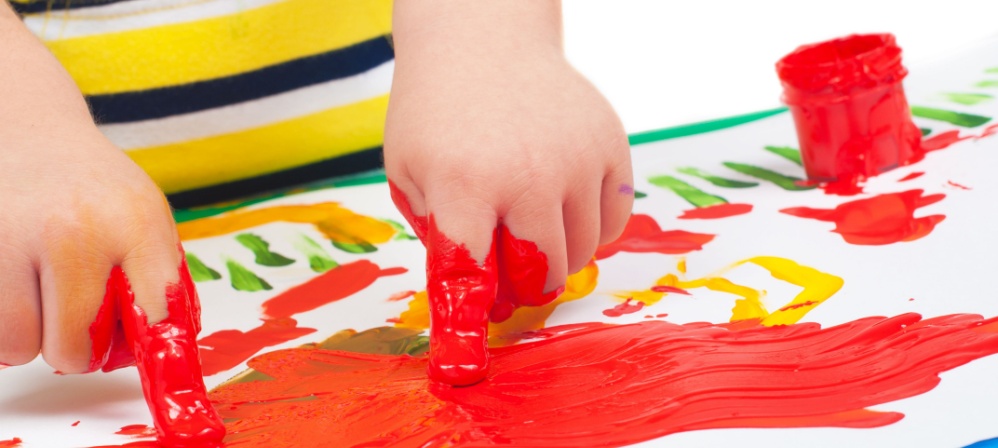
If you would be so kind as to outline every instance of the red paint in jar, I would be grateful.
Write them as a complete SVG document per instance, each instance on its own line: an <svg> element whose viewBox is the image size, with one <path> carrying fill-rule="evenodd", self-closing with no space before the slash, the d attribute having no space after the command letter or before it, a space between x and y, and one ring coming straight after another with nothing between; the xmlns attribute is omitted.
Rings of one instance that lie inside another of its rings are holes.
<svg viewBox="0 0 998 448"><path fill-rule="evenodd" d="M787 104L794 119L806 172L809 180L821 182L858 182L886 171L918 161L925 155L920 145L921 133L912 121L902 82L907 73L901 62L901 51L891 34L855 35L800 47L780 60L775 66L784 89L782 99Z"/></svg>

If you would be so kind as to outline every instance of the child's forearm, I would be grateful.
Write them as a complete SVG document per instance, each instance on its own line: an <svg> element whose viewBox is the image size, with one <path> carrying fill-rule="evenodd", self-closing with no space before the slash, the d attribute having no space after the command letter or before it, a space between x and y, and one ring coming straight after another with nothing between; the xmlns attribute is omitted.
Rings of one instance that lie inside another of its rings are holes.
<svg viewBox="0 0 998 448"><path fill-rule="evenodd" d="M0 145L16 142L26 143L43 136L64 136L71 138L93 135L96 131L87 106L79 90L65 70L39 40L27 30L5 1L0 1Z"/></svg>

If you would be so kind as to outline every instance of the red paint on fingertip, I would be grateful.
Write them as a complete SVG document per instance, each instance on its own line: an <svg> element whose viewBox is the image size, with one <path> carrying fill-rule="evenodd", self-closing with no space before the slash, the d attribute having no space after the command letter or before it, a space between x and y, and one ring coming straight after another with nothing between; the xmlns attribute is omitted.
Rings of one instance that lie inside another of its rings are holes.
<svg viewBox="0 0 998 448"><path fill-rule="evenodd" d="M904 182L919 178L925 174L925 172L917 171L910 173L907 175L898 180L898 182Z"/></svg>
<svg viewBox="0 0 998 448"><path fill-rule="evenodd" d="M603 315L610 317L619 317L623 315L635 313L643 309L645 304L639 301L632 303L632 298L628 298L625 302L617 305L612 308L602 311Z"/></svg>
<svg viewBox="0 0 998 448"><path fill-rule="evenodd" d="M657 253L674 255L683 254L702 249L704 245L713 240L714 235L688 232L680 230L664 231L651 216L642 214L635 214L630 217L621 236L613 242L599 247L595 254L597 260L607 258L619 252L642 253Z"/></svg>
<svg viewBox="0 0 998 448"><path fill-rule="evenodd" d="M927 235L941 222L945 219L945 215L933 215L915 218L914 214L917 209L937 202L946 197L942 194L923 196L923 190L918 189L904 192L883 194L868 198L843 203L832 209L818 209L802 207L784 209L779 211L789 215L823 221L833 222L837 225L832 231L840 234L846 242L858 245L883 245L917 240Z"/></svg>
<svg viewBox="0 0 998 448"><path fill-rule="evenodd" d="M723 203L705 207L697 208L685 211L677 219L717 219L746 214L752 211L753 207L751 204L741 204Z"/></svg>
<svg viewBox="0 0 998 448"><path fill-rule="evenodd" d="M545 293L544 288L547 281L549 269L546 256L533 242L515 237L505 225L499 224L497 231L499 240L496 244L497 256L498 281L496 297L490 313L490 321L495 322L502 322L509 318L515 309L525 306L542 306L556 299L564 290L563 285Z"/></svg>

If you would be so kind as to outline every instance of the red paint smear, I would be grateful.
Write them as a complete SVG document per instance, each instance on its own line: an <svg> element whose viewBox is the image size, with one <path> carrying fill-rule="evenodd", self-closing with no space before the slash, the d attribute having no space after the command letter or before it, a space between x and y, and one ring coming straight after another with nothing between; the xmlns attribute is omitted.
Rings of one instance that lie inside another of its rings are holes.
<svg viewBox="0 0 998 448"><path fill-rule="evenodd" d="M813 306L818 304L821 302L808 301L804 301L806 302L795 304L791 304L783 307L778 310L780 311L787 311L809 306Z"/></svg>
<svg viewBox="0 0 998 448"><path fill-rule="evenodd" d="M680 294L687 295L691 295L687 290L672 286L664 285L656 285L650 289L655 292L670 293Z"/></svg>
<svg viewBox="0 0 998 448"><path fill-rule="evenodd" d="M724 203L711 206L693 209L684 211L677 219L717 219L750 213L753 208L752 204L740 204Z"/></svg>
<svg viewBox="0 0 998 448"><path fill-rule="evenodd" d="M382 269L377 265L367 260L358 260L332 269L300 285L294 287L264 302L262 306L264 315L271 318L289 318L296 314L306 312L345 298L366 288L375 282L378 278L405 273L407 269L400 267Z"/></svg>
<svg viewBox="0 0 998 448"><path fill-rule="evenodd" d="M498 283L495 301L490 311L490 321L501 322L507 320L517 308L525 306L542 306L556 299L564 290L564 286L560 286L549 292L544 292L548 271L547 257L533 242L515 237L506 226L499 224L497 231L499 240L496 245L497 255Z"/></svg>
<svg viewBox="0 0 998 448"><path fill-rule="evenodd" d="M937 202L944 198L945 194L937 194L922 196L923 190L918 189L897 193L883 194L869 198L847 202L839 205L834 209L818 209L802 207L783 209L782 213L800 217L832 222L837 225L832 231L841 234L846 242L858 245L883 245L906 241L914 241L927 235L945 218L944 214L915 218L914 213L917 209Z"/></svg>
<svg viewBox="0 0 998 448"><path fill-rule="evenodd" d="M202 371L205 376L213 375L234 368L264 348L277 345L317 331L312 328L297 327L297 322L289 317L280 319L264 319L261 325L247 332L236 330L225 330L219 331L198 340L202 362Z"/></svg>
<svg viewBox="0 0 998 448"><path fill-rule="evenodd" d="M13 439L5 440L0 440L0 448L13 448L20 447L23 442L20 438L14 437Z"/></svg>
<svg viewBox="0 0 998 448"><path fill-rule="evenodd" d="M639 311L644 308L644 303L639 301L632 304L632 299L628 298L624 303L619 304L612 308L603 311L603 315L610 317L619 317L626 314L631 314Z"/></svg>
<svg viewBox="0 0 998 448"><path fill-rule="evenodd" d="M948 185L959 189L966 190L971 190L972 188L959 184L948 179L947 183Z"/></svg>
<svg viewBox="0 0 998 448"><path fill-rule="evenodd" d="M980 135L975 138L980 139L993 136L998 134L998 124L993 124L987 127L986 127L984 131Z"/></svg>
<svg viewBox="0 0 998 448"><path fill-rule="evenodd" d="M923 320L915 313L888 318L869 317L826 329L812 323L772 327L738 324L673 324L662 321L646 321L632 325L582 324L544 330L547 339L492 350L493 367L488 380L469 387L453 388L427 383L425 357L371 355L311 349L292 349L265 354L250 361L250 366L274 380L229 384L211 394L228 422L228 443L245 447L303 446L554 446L621 446L685 431L720 428L827 427L871 428L888 425L904 418L901 413L865 409L925 393L941 382L938 374L998 351L998 321L974 315L952 315Z"/></svg>
<svg viewBox="0 0 998 448"><path fill-rule="evenodd" d="M118 431L114 434L136 437L152 437L156 436L156 430L144 424L136 424L134 425L128 425L123 427Z"/></svg>
<svg viewBox="0 0 998 448"><path fill-rule="evenodd" d="M916 171L917 172L912 172L898 180L898 182L903 182L912 180L920 177L924 175L925 174L924 172Z"/></svg>
<svg viewBox="0 0 998 448"><path fill-rule="evenodd" d="M664 313L660 314L658 314L654 317L659 318L663 318L668 316L668 314Z"/></svg>
<svg viewBox="0 0 998 448"><path fill-rule="evenodd" d="M70 425L73 427L75 427L79 425L80 423L80 421L76 421Z"/></svg>
<svg viewBox="0 0 998 448"><path fill-rule="evenodd" d="M664 254L683 254L702 249L703 245L713 240L714 235L688 232L680 230L662 231L659 225L652 217L642 214L636 214L631 216L622 234L616 241L599 247L595 255L596 259L605 259L619 252L644 253L652 252Z"/></svg>
<svg viewBox="0 0 998 448"><path fill-rule="evenodd" d="M390 302L395 302L400 301L413 296L416 294L416 291L410 290L405 291L401 291L397 293L391 295L387 300Z"/></svg>
<svg viewBox="0 0 998 448"><path fill-rule="evenodd" d="M922 141L922 148L925 152L929 152L947 148L953 144L968 139L973 138L973 136L966 136L960 137L960 130L953 130L944 132Z"/></svg>
<svg viewBox="0 0 998 448"><path fill-rule="evenodd" d="M106 316L118 316L117 322L110 325L94 323L100 334L108 329L122 335L110 339L101 337L94 341L120 341L122 347L128 347L138 368L145 398L153 418L159 443L167 446L216 447L224 436L224 426L207 399L196 341L196 336L200 329L200 305L186 263L182 262L179 268L180 283L167 285L165 294L168 316L156 324L149 324L142 308L134 304L134 297L127 278L120 267L114 267L109 275L106 297L111 297L113 312L102 312Z"/></svg>

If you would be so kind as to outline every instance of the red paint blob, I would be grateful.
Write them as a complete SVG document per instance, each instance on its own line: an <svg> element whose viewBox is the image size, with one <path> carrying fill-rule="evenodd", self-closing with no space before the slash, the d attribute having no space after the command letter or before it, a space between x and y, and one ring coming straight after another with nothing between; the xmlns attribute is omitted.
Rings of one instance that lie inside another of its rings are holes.
<svg viewBox="0 0 998 448"><path fill-rule="evenodd" d="M617 305L612 308L603 311L603 315L610 317L619 317L626 314L636 313L644 308L644 303L639 301L632 303L632 299L628 298L625 302Z"/></svg>
<svg viewBox="0 0 998 448"><path fill-rule="evenodd" d="M154 421L159 444L170 446L201 447L217 447L224 436L224 426L208 400L202 376L196 337L200 329L200 305L186 263L182 262L179 270L180 284L167 285L165 294L168 316L158 323L149 324L145 313L135 302L128 280L120 267L113 268L108 281L108 294L117 305L123 344L129 347L139 371L145 397Z"/></svg>
<svg viewBox="0 0 998 448"><path fill-rule="evenodd" d="M910 173L907 175L898 180L898 182L903 182L912 180L920 177L924 175L925 173L920 171L917 171Z"/></svg>
<svg viewBox="0 0 998 448"><path fill-rule="evenodd" d="M973 188L968 187L952 181L948 179L947 184L948 185L955 188L963 190L970 190Z"/></svg>
<svg viewBox="0 0 998 448"><path fill-rule="evenodd" d="M76 421L70 425L73 427L75 427L79 425L80 423L80 421Z"/></svg>
<svg viewBox="0 0 998 448"><path fill-rule="evenodd" d="M917 209L942 200L946 195L938 194L922 196L923 190L918 189L897 193L891 193L843 203L832 209L817 209L805 207L790 208L781 210L785 214L835 223L836 227L832 231L841 234L846 242L858 245L883 245L906 241L913 241L928 235L934 227L945 219L945 215L937 215L915 218L914 214Z"/></svg>
<svg viewBox="0 0 998 448"><path fill-rule="evenodd" d="M920 145L921 134L912 119L901 81L908 73L901 63L901 50L896 44L894 36L889 34L855 35L800 47L777 62L777 71L784 89L783 100L789 107L795 122L804 166L810 180L856 185L866 178L919 160L925 155Z"/></svg>
<svg viewBox="0 0 998 448"><path fill-rule="evenodd" d="M0 440L0 448L13 448L20 447L23 442L20 438L15 437L8 440Z"/></svg>
<svg viewBox="0 0 998 448"><path fill-rule="evenodd" d="M297 327L297 322L289 317L279 319L264 319L262 324L256 328L245 332L237 330L225 330L219 331L198 340L202 362L202 371L205 376L213 375L234 368L264 348L277 345L315 332L315 329Z"/></svg>
<svg viewBox="0 0 998 448"><path fill-rule="evenodd" d="M655 315L656 318L663 318L668 316L668 314L664 313L660 314Z"/></svg>
<svg viewBox="0 0 998 448"><path fill-rule="evenodd" d="M823 427L871 428L891 424L903 418L901 413L866 409L928 392L940 382L939 373L998 352L998 321L974 315L951 315L922 320L916 313L889 318L869 317L826 329L812 323L772 327L697 323L682 325L653 320L630 325L583 324L546 329L546 339L492 350L492 367L488 380L466 388L438 387L425 379L426 357L370 355L311 349L293 349L268 353L249 361L251 367L274 379L224 385L211 394L228 423L227 443L245 447L324 446L618 446L640 442L683 431L718 428Z"/></svg>
<svg viewBox="0 0 998 448"><path fill-rule="evenodd" d="M500 224L497 229L499 241L496 246L497 251L498 283L496 298L490 312L490 321L501 322L509 318L517 308L524 306L542 306L556 299L564 290L563 285L551 291L544 292L548 274L547 256L531 241L515 238L506 226Z"/></svg>
<svg viewBox="0 0 998 448"><path fill-rule="evenodd" d="M619 252L644 253L652 252L664 254L683 254L702 249L703 245L713 240L714 235L688 232L680 230L663 231L655 220L650 216L642 214L636 214L631 216L621 236L613 242L599 247L595 255L596 259L605 259Z"/></svg>
<svg viewBox="0 0 998 448"><path fill-rule="evenodd" d="M680 294L687 295L691 295L687 290L672 286L664 285L656 285L650 289L655 292L670 293Z"/></svg>
<svg viewBox="0 0 998 448"><path fill-rule="evenodd" d="M381 277L401 274L407 272L406 268L398 267L383 269L368 260L360 260L338 266L300 285L294 287L264 302L262 306L263 314L270 318L289 318L296 314L306 312L345 298L358 292L368 287Z"/></svg>
<svg viewBox="0 0 998 448"><path fill-rule="evenodd" d="M739 204L723 203L705 207L688 210L684 211L677 219L717 219L746 214L750 212L754 207L750 204Z"/></svg>

